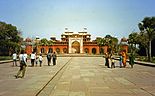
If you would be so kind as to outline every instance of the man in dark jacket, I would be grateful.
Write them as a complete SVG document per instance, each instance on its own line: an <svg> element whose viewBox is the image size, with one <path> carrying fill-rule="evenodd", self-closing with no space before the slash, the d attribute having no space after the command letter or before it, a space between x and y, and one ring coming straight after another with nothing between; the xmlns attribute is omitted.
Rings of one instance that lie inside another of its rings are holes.
<svg viewBox="0 0 155 96"><path fill-rule="evenodd" d="M52 55L53 65L56 65L56 61L57 57L55 51Z"/></svg>
<svg viewBox="0 0 155 96"><path fill-rule="evenodd" d="M133 68L135 57L133 53L132 52L129 56L129 63L131 66L131 68Z"/></svg>
<svg viewBox="0 0 155 96"><path fill-rule="evenodd" d="M51 60L51 55L50 51L47 55L48 66L50 66Z"/></svg>

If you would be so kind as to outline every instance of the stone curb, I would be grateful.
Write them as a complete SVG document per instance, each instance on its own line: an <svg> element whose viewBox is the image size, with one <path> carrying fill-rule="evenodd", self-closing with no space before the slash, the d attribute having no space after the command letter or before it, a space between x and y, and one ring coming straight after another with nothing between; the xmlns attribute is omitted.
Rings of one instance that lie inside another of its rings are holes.
<svg viewBox="0 0 155 96"><path fill-rule="evenodd" d="M144 62L140 61L135 61L134 60L135 64L143 65L144 66L155 67L155 63ZM120 60L117 58L115 58L115 60ZM129 62L129 60L126 61Z"/></svg>
<svg viewBox="0 0 155 96"><path fill-rule="evenodd" d="M3 60L5 61L0 61L0 64L9 63L9 62L13 62L13 60Z"/></svg>

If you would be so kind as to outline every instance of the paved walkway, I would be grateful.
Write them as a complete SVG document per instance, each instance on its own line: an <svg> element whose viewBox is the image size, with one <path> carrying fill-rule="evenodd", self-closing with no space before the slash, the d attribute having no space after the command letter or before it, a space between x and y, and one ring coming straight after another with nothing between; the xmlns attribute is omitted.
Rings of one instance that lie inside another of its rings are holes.
<svg viewBox="0 0 155 96"><path fill-rule="evenodd" d="M25 73L25 78L21 79L22 78L16 79L15 79L14 75L18 73L17 72L19 69L19 67L12 67L12 63L10 63L0 64L0 96L35 96L36 93L46 84L59 69L71 58L69 57L62 57L64 58L59 57L56 66L47 66L46 58L44 58L43 65L42 67L27 67L26 74ZM28 61L28 65L30 65L30 61Z"/></svg>
<svg viewBox="0 0 155 96"><path fill-rule="evenodd" d="M0 64L0 96L35 96L35 95L52 77L70 58L72 58L72 59L69 63L69 64L62 74L62 75L59 80L56 81L56 85L53 89L49 90L50 94L39 95L42 96L155 96L155 72L154 67L148 67L139 65L135 65L133 69L131 69L128 65L127 68L121 68L117 67L112 69L110 68L106 68L103 63L104 61L103 57L58 57L58 61L56 66L47 66L46 59L44 61L44 66L42 67L27 67L26 75L25 78L21 79L15 79L14 76L17 72L19 68L20 67L11 67L12 63ZM116 65L118 65L118 62L116 62Z"/></svg>
<svg viewBox="0 0 155 96"><path fill-rule="evenodd" d="M58 82L54 90L55 91L52 91L50 96L154 96L155 94L155 72L154 68L145 66L135 65L133 69L132 69L127 66L128 68L122 68L116 67L118 68L112 69L106 68L103 64L103 58L95 57L75 57L77 58L73 58L70 64L66 70L63 74L63 75ZM118 61L117 64L118 66Z"/></svg>

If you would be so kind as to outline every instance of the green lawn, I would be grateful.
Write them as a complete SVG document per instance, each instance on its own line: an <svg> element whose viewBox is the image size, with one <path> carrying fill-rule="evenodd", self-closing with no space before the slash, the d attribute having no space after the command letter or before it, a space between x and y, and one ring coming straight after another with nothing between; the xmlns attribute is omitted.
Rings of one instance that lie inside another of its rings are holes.
<svg viewBox="0 0 155 96"><path fill-rule="evenodd" d="M147 62L147 57L145 56L137 56L138 60L137 58L138 61L143 61ZM155 57L152 58L152 63L155 63Z"/></svg>
<svg viewBox="0 0 155 96"><path fill-rule="evenodd" d="M13 58L10 56L0 56L0 61L5 60L11 60Z"/></svg>

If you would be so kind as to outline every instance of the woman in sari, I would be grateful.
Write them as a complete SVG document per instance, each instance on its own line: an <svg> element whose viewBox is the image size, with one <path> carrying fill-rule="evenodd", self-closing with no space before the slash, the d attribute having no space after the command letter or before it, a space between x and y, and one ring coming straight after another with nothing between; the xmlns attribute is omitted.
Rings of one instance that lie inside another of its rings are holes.
<svg viewBox="0 0 155 96"><path fill-rule="evenodd" d="M126 67L126 63L127 57L125 52L122 52L122 56L123 60L122 61L124 69Z"/></svg>

